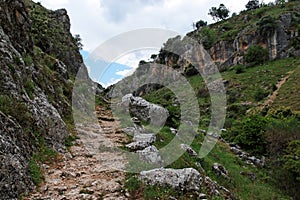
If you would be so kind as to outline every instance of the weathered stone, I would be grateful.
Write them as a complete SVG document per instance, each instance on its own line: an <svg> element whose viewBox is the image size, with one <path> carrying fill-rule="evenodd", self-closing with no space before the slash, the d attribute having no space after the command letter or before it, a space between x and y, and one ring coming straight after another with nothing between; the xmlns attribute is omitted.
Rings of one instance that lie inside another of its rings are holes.
<svg viewBox="0 0 300 200"><path fill-rule="evenodd" d="M217 163L214 163L212 169L214 170L217 175L222 176L227 179L230 179L228 171L221 165Z"/></svg>
<svg viewBox="0 0 300 200"><path fill-rule="evenodd" d="M190 156L192 156L196 157L197 155L197 154L190 146L185 144L182 144L180 145L182 149L186 151Z"/></svg>
<svg viewBox="0 0 300 200"><path fill-rule="evenodd" d="M131 143L126 145L127 148L134 150L140 150L144 149L154 143L156 139L156 136L152 134L136 134L133 139L134 142Z"/></svg>
<svg viewBox="0 0 300 200"><path fill-rule="evenodd" d="M163 162L159 153L158 149L154 146L150 146L144 149L145 150L137 151L137 153L138 153L141 160L148 163L157 164L161 165Z"/></svg>
<svg viewBox="0 0 300 200"><path fill-rule="evenodd" d="M129 109L132 114L139 119L146 122L149 122L154 125L159 126L163 125L165 122L168 116L168 111L164 108L160 106L151 103L147 101L140 97L135 97L130 94L126 94L122 99L121 105L124 106L129 106Z"/></svg>
<svg viewBox="0 0 300 200"><path fill-rule="evenodd" d="M153 185L159 185L168 186L179 190L190 191L200 191L202 182L203 180L201 174L196 170L192 168L178 169L169 169L161 168L159 169L155 169L148 171L142 171L140 174L139 179L144 181L148 184Z"/></svg>

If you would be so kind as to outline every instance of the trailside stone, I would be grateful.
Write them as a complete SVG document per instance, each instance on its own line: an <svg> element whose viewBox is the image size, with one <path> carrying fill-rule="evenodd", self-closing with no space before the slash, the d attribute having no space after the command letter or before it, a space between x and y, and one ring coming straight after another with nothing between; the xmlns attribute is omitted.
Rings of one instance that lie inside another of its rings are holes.
<svg viewBox="0 0 300 200"><path fill-rule="evenodd" d="M134 142L131 143L126 145L126 147L132 150L141 150L146 148L147 147L148 147L156 141L156 136L153 134L136 134L133 139Z"/></svg>
<svg viewBox="0 0 300 200"><path fill-rule="evenodd" d="M155 169L148 171L144 171L140 172L140 174L139 179L146 182L147 184L154 185L159 185L164 186L171 187L178 190L187 191L200 191L202 182L203 182L203 179L200 173L196 170L192 168L178 169L174 169L158 168L160 169Z"/></svg>
<svg viewBox="0 0 300 200"><path fill-rule="evenodd" d="M227 179L230 179L228 171L225 169L225 167L218 163L214 163L212 168L215 172L216 174L222 176Z"/></svg>
<svg viewBox="0 0 300 200"><path fill-rule="evenodd" d="M137 151L137 153L138 153L141 160L148 163L157 164L162 164L163 162L159 153L159 150L154 146L150 146L144 149L145 150Z"/></svg>

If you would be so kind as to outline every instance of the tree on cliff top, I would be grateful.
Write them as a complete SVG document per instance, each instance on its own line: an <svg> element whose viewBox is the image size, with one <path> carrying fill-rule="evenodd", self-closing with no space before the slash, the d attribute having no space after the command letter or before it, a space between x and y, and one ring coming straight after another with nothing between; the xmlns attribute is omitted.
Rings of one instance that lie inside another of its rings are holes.
<svg viewBox="0 0 300 200"><path fill-rule="evenodd" d="M253 10L259 8L259 0L251 0L244 6L248 9L246 10Z"/></svg>
<svg viewBox="0 0 300 200"><path fill-rule="evenodd" d="M212 16L213 18L213 20L222 20L226 19L229 15L230 12L229 9L226 8L224 4L220 4L219 7L220 8L213 7L210 9L208 15Z"/></svg>

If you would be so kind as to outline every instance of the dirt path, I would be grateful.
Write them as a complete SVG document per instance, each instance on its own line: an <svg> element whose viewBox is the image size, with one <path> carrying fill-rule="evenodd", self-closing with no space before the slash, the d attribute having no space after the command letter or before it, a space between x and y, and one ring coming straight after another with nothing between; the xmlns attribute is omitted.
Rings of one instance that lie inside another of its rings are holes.
<svg viewBox="0 0 300 200"><path fill-rule="evenodd" d="M76 141L75 145L71 147L70 152L63 155L61 161L50 167L45 167L45 182L37 191L25 199L59 199L63 200L72 199L121 199L119 200L126 199L126 192L122 190L125 179L125 174L121 169L125 169L126 160L124 156L111 151L110 147L115 147L126 140L125 134L118 130L118 123L112 119L112 116L110 112L100 108L98 108L97 115L99 118L100 126L96 124L81 124L77 126L78 135L80 139Z"/></svg>
<svg viewBox="0 0 300 200"><path fill-rule="evenodd" d="M286 75L285 77L284 77L277 83L276 88L277 88L268 99L264 102L263 107L263 108L267 106L272 104L277 97L278 93L281 88L286 82L294 71L289 71Z"/></svg>

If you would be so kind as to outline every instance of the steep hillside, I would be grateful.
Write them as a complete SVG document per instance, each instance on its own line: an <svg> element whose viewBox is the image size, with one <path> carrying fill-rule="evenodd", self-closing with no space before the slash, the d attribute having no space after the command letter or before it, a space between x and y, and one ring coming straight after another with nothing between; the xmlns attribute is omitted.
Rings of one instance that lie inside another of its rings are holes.
<svg viewBox="0 0 300 200"><path fill-rule="evenodd" d="M84 66L76 39L70 34L70 22L66 10L51 11L44 8L38 3L34 3L29 0L17 0L11 1L1 0L0 5L0 49L1 63L0 82L0 113L1 117L0 124L0 193L1 199L19 198L22 193L26 193L42 180L42 175L38 166L44 162L52 162L58 152L63 152L66 148L65 144L72 136L70 132L73 126L71 114L71 100L74 78L79 68Z"/></svg>
<svg viewBox="0 0 300 200"><path fill-rule="evenodd" d="M244 11L240 14L217 23L202 27L188 34L183 39L179 36L169 39L164 45L158 55L151 55L153 61L149 62L141 61L139 67L133 75L121 81L122 91L112 87L114 93L124 94L135 89L133 95L142 97L153 103L161 105L168 110L169 115L165 125L156 135L158 139L154 144L159 150L164 148L175 138L174 131L179 128L182 123L181 118L181 106L173 88L164 87L164 80L176 82L182 73L194 90L199 104L201 118L195 139L191 145L192 150L199 152L205 136L213 134L207 131L212 115L211 106L214 95L208 88L207 81L201 74L215 74L210 71L209 64L199 57L198 52L189 42L189 36L203 45L214 62L221 72L222 82L226 88L227 110L226 119L222 135L215 147L204 159L192 157L191 149L166 168L180 169L192 167L204 175L208 176L229 190L233 196L224 195L220 197L207 188L200 190L212 199L225 198L248 199L297 199L299 195L299 172L300 106L299 74L300 70L299 27L300 18L299 14L300 6L300 1L292 1L281 5L274 5L264 6L254 10ZM189 199L186 194L152 182L138 181L138 175L129 174L127 187L136 197L149 199L174 197L178 199ZM230 178L214 171L217 162L224 168ZM147 81L153 84L139 85ZM158 73L160 78L154 79ZM190 199L196 198L191 194ZM197 62L189 62L189 59ZM149 124L145 122L147 129ZM111 91L108 96L112 95Z"/></svg>

